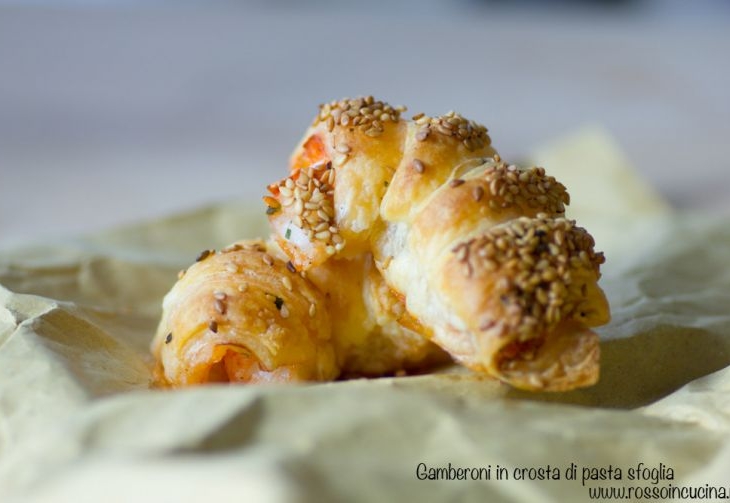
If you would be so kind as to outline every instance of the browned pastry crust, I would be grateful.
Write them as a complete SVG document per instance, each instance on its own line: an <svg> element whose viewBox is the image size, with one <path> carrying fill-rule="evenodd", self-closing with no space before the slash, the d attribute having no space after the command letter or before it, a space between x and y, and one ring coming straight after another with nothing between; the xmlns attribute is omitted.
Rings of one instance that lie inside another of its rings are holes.
<svg viewBox="0 0 730 503"><path fill-rule="evenodd" d="M525 169L505 163L493 149L486 128L455 113L433 118L420 114L406 121L399 110L369 97L326 103L292 155L290 177L270 186L271 197L266 198L275 239L298 268L324 267L338 260L372 254L383 281L396 297L406 305L408 327L440 345L461 363L524 389L563 390L593 384L598 378L598 338L589 328L609 321L608 305L597 283L602 255L593 253L593 241L584 230L561 218L570 199L565 187L539 167ZM517 259L513 256L502 264L476 256L508 245L535 270L512 271ZM551 266L534 290L514 279L541 274L546 262ZM512 238L521 229L540 245L530 251ZM312 179L325 179L324 189L317 192ZM503 287L515 284L520 286L505 293ZM550 261L568 261L566 267Z"/></svg>
<svg viewBox="0 0 730 503"><path fill-rule="evenodd" d="M160 367L161 378L166 384L181 385L216 381L251 382L321 381L334 379L339 373L331 338L331 323L323 294L310 282L288 268L286 262L272 256L262 241L238 243L219 252L205 250L196 263L189 267L165 298L163 305L163 314L152 348Z"/></svg>
<svg viewBox="0 0 730 503"><path fill-rule="evenodd" d="M594 251L594 241L587 231L563 217L570 198L564 186L539 167L522 168L504 162L493 148L486 128L453 112L435 118L419 114L408 120L402 116L406 109L365 97L326 103L292 154L288 177L270 185L266 203L274 242L240 244L225 252L209 254L192 267L165 298L163 319L152 347L166 380L174 385L221 380L252 382L334 379L338 374L375 376L419 369L451 358L468 367L525 390L563 391L595 383L599 374L599 336L590 329L609 321L609 306L598 283L603 255Z"/></svg>
<svg viewBox="0 0 730 503"><path fill-rule="evenodd" d="M496 226L480 236L471 238L456 245L442 257L441 274L431 276L432 281L447 309L467 324L463 328L449 327L435 332L446 339L438 342L445 347L450 347L449 337L469 340L470 344L460 355L452 354L458 361L473 369L487 372L522 388L557 391L595 383L598 377L598 336L587 328L609 322L608 302L596 282L600 278L599 267L604 260L603 254L593 252L593 238L571 220L521 217Z"/></svg>

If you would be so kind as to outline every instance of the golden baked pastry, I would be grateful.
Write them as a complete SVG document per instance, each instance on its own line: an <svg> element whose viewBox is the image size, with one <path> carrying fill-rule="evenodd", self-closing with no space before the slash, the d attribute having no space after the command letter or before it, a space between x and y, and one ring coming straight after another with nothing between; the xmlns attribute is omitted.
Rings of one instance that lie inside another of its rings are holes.
<svg viewBox="0 0 730 503"><path fill-rule="evenodd" d="M196 262L184 272L163 301L163 314L151 349L158 363L160 382L172 385L198 384L208 382L246 382L250 383L333 380L339 373L331 338L331 322L323 294L307 280L287 266L286 262L272 256L263 241L239 242L219 252L205 250Z"/></svg>
<svg viewBox="0 0 730 503"><path fill-rule="evenodd" d="M379 376L396 372L418 370L431 365L451 361L447 354L408 326L407 315L402 301L393 295L368 257L334 260L310 270L305 276L296 270L274 243L255 240L239 242L218 252L206 250L199 256L199 260L185 271L163 301L163 315L151 347L157 362L158 383L174 386L212 382L291 382L332 380L339 376Z"/></svg>
<svg viewBox="0 0 730 503"><path fill-rule="evenodd" d="M343 376L382 376L404 371L408 372L419 371L437 364L451 362L449 356L435 344L422 336L423 328L408 312L402 299L386 283L373 262L371 253L350 259L335 258L306 271L307 278L325 294L332 324L332 341Z"/></svg>
<svg viewBox="0 0 730 503"><path fill-rule="evenodd" d="M325 266L334 260L372 254L375 265L393 294L404 302L413 329L438 344L462 364L524 389L560 391L590 385L598 380L599 358L598 336L589 328L608 322L609 306L597 283L603 255L594 251L591 235L562 217L569 198L565 187L538 167L525 169L505 163L493 149L486 128L453 112L434 118L420 114L407 121L401 117L403 111L368 97L342 100L320 106L320 112L291 157L289 177L269 186L270 196L265 197L274 238L296 266L303 270Z"/></svg>
<svg viewBox="0 0 730 503"><path fill-rule="evenodd" d="M153 347L166 383L183 384L222 380L252 382L332 379L340 375L376 376L423 368L449 359L525 390L563 391L596 383L599 375L599 336L590 329L609 321L609 305L598 283L603 254L595 252L589 232L563 217L569 197L565 187L539 167L521 168L503 161L492 146L486 128L453 112L435 118L419 114L406 121L404 110L368 97L325 103L291 156L288 176L269 186L265 201L272 231L271 242L239 244L221 253L213 253L189 269L164 300L164 314Z"/></svg>

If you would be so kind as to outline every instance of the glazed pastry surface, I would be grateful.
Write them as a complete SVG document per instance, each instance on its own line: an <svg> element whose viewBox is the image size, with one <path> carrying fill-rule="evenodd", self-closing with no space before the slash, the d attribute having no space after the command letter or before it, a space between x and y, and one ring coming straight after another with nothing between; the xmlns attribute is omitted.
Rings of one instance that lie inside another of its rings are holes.
<svg viewBox="0 0 730 503"><path fill-rule="evenodd" d="M287 176L269 186L265 201L272 232L271 241L255 252L248 243L230 281L261 275L260 288L251 290L252 299L237 307L245 314L228 319L216 317L209 279L196 283L182 278L165 301L165 314L154 348L171 383L202 382L220 374L221 364L228 380L265 381L327 380L339 375L381 375L424 369L449 359L524 390L563 391L594 384L599 376L599 342L592 328L609 322L609 305L598 283L603 254L595 251L591 234L563 216L570 199L565 187L541 167L523 168L503 161L494 148L485 127L454 112L432 118L420 113L406 120L405 109L366 97L325 103L293 152ZM240 343L198 328L212 321L229 327ZM187 356L186 365L164 360L167 348ZM185 334L185 342L162 344L168 330ZM289 317L270 307L267 294L283 301ZM283 276L296 283L292 290L280 291ZM257 253L269 256L275 263L264 268ZM180 380L178 367L190 372L190 380ZM203 359L214 363L197 370ZM175 312L176 302L188 306ZM195 265L187 274L199 274Z"/></svg>

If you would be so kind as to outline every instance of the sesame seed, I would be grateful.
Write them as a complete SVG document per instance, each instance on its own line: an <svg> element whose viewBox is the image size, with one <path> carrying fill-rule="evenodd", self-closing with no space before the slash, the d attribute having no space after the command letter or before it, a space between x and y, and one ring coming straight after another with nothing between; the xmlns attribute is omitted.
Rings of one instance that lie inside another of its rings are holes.
<svg viewBox="0 0 730 503"><path fill-rule="evenodd" d="M266 253L265 252L262 256L262 258L263 262L270 266L274 265L274 261L272 257Z"/></svg>
<svg viewBox="0 0 730 503"><path fill-rule="evenodd" d="M351 148L347 145L343 143L339 143L335 148L336 151L342 154L348 154L351 150Z"/></svg>
<svg viewBox="0 0 730 503"><path fill-rule="evenodd" d="M288 270L292 273L296 273L297 271L295 267L291 261L287 261L286 266Z"/></svg>
<svg viewBox="0 0 730 503"><path fill-rule="evenodd" d="M314 303L310 303L309 309L308 313L310 317L314 317L316 313L316 307Z"/></svg>
<svg viewBox="0 0 730 503"><path fill-rule="evenodd" d="M219 290L215 290L213 294L214 298L222 301L226 299L227 298L227 294L226 293Z"/></svg>
<svg viewBox="0 0 730 503"><path fill-rule="evenodd" d="M462 179L454 179L449 182L449 186L453 188L455 188L461 185L466 182Z"/></svg>
<svg viewBox="0 0 730 503"><path fill-rule="evenodd" d="M242 248L241 244L236 243L226 247L221 250L222 253L228 253L241 250Z"/></svg>
<svg viewBox="0 0 730 503"><path fill-rule="evenodd" d="M413 159L412 164L413 169L418 173L421 174L424 172L425 168L424 164L421 160L417 159Z"/></svg>
<svg viewBox="0 0 730 503"><path fill-rule="evenodd" d="M206 249L206 250L201 251L199 255L195 258L196 262L199 262L204 260L211 254L211 250Z"/></svg>
<svg viewBox="0 0 730 503"><path fill-rule="evenodd" d="M280 204L278 200L272 197L268 196L264 196L263 199L269 210L277 210L280 208Z"/></svg>
<svg viewBox="0 0 730 503"><path fill-rule="evenodd" d="M484 192L483 188L479 185L475 186L472 192L473 199L477 202L479 202L482 198L484 194Z"/></svg>
<svg viewBox="0 0 730 503"><path fill-rule="evenodd" d="M226 311L227 307L224 301L223 301L219 299L215 299L214 304L215 309L222 315L226 314Z"/></svg>
<svg viewBox="0 0 730 503"><path fill-rule="evenodd" d="M445 136L452 136L453 133L452 133L451 129L447 128L442 125L437 125L439 126L436 126L435 130Z"/></svg>
<svg viewBox="0 0 730 503"><path fill-rule="evenodd" d="M238 268L236 264L232 263L227 263L225 267L226 271L230 273L236 273L238 272Z"/></svg>
<svg viewBox="0 0 730 503"><path fill-rule="evenodd" d="M288 307L284 304L282 304L280 309L280 313L283 319L284 318L288 318L289 316L289 311Z"/></svg>
<svg viewBox="0 0 730 503"><path fill-rule="evenodd" d="M214 333L217 333L218 331L218 323L215 321L211 321L208 326L209 330Z"/></svg>
<svg viewBox="0 0 730 503"><path fill-rule="evenodd" d="M168 333L165 339L165 344L169 344L172 340L173 336L171 332L169 333Z"/></svg>
<svg viewBox="0 0 730 503"><path fill-rule="evenodd" d="M244 282L240 284L239 284L237 288L238 291L243 293L244 292L247 290L248 286L248 284Z"/></svg>
<svg viewBox="0 0 730 503"><path fill-rule="evenodd" d="M186 273L186 269L183 269L179 271L177 277L179 278L177 279L182 279Z"/></svg>
<svg viewBox="0 0 730 503"><path fill-rule="evenodd" d="M310 199L311 202L316 203L317 203L323 200L325 196L324 195L320 190L319 188L315 188Z"/></svg>
<svg viewBox="0 0 730 503"><path fill-rule="evenodd" d="M287 276L283 276L282 278L282 282L286 289L290 291L292 291L293 287L291 279Z"/></svg>

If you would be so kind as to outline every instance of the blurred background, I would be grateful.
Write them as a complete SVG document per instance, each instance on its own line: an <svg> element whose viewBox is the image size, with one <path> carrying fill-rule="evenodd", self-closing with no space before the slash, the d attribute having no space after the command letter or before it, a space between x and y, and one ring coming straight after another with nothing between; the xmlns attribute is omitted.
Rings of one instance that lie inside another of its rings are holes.
<svg viewBox="0 0 730 503"><path fill-rule="evenodd" d="M322 101L369 93L394 105L407 105L410 113L440 114L453 109L488 126L495 146L508 159L520 158L535 146L588 125L601 125L616 138L643 177L679 208L707 211L730 211L730 7L726 0L505 1L491 0L372 2L303 1L0 1L0 248L168 214L232 197L259 200L266 183L283 176L287 156Z"/></svg>

